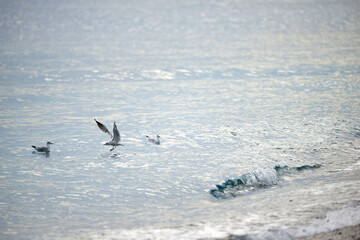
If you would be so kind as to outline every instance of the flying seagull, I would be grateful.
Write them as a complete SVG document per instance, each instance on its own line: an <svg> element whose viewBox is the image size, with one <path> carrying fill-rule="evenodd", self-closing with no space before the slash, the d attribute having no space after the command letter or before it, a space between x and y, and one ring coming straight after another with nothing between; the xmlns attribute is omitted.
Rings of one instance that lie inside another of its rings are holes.
<svg viewBox="0 0 360 240"><path fill-rule="evenodd" d="M150 137L146 135L146 136L150 142L155 144L160 145L160 136L158 135L157 134L156 139L150 138Z"/></svg>
<svg viewBox="0 0 360 240"><path fill-rule="evenodd" d="M95 119L94 119L100 129L104 132L110 135L110 136L112 140L108 142L107 142L103 145L109 145L113 146L113 148L109 150L112 151L117 147L115 146L124 146L118 142L120 142L120 134L117 128L117 126L115 122L114 121L113 130L113 134L110 133L110 132L105 125L101 123Z"/></svg>
<svg viewBox="0 0 360 240"><path fill-rule="evenodd" d="M31 146L39 152L49 153L50 151L50 145L54 145L53 144L52 142L47 142L47 146L45 147L46 146L42 147L38 147L33 145Z"/></svg>

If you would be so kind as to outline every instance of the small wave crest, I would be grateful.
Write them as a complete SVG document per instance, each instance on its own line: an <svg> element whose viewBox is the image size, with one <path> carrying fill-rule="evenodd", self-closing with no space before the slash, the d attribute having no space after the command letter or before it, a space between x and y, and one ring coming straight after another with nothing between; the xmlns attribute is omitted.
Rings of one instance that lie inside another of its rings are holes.
<svg viewBox="0 0 360 240"><path fill-rule="evenodd" d="M289 167L286 165L282 166L278 165L273 168L278 172L278 174L282 175L290 173L299 172L306 170L310 170L320 168L321 166L320 164L316 164L314 165L305 165L298 167Z"/></svg>
<svg viewBox="0 0 360 240"><path fill-rule="evenodd" d="M279 181L279 176L295 172L300 172L304 170L309 170L319 168L322 166L319 163L314 165L305 165L298 167L288 167L287 165L283 166L278 165L272 168L269 167L265 168L258 169L253 172L247 173L242 175L236 179L229 179L221 184L217 185L215 189L210 189L209 193L216 198L221 199L225 199L231 197L235 197L245 193L251 191L271 186L277 185Z"/></svg>

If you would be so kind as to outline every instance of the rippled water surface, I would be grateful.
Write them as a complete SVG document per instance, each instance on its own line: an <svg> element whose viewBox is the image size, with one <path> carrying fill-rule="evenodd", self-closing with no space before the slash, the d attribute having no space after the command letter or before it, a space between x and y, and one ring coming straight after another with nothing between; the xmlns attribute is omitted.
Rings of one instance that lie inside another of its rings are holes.
<svg viewBox="0 0 360 240"><path fill-rule="evenodd" d="M360 5L358 1L147 1L78 1L0 1L0 239L52 239L57 238L128 239L133 238L172 239L222 238L233 234L258 238L289 239L318 231L313 227L325 218L331 227L359 224L360 180ZM94 117L111 129L115 120L120 131L123 145L110 152L109 146L102 146L110 138L97 128ZM44 145L48 140L54 143L49 156L33 152L31 145ZM145 136L161 136L161 145L150 144Z"/></svg>

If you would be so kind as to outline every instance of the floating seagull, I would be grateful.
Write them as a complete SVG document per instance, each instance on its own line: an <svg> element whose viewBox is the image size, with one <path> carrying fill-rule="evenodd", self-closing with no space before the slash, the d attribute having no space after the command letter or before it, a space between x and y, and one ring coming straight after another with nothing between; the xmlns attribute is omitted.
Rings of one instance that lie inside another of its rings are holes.
<svg viewBox="0 0 360 240"><path fill-rule="evenodd" d="M47 142L47 146L45 147L38 147L33 145L31 146L39 152L49 153L50 151L50 145L54 145L53 144L52 142Z"/></svg>
<svg viewBox="0 0 360 240"><path fill-rule="evenodd" d="M150 142L155 144L160 145L160 136L158 135L157 134L156 139L150 138L150 137L146 135L146 136Z"/></svg>
<svg viewBox="0 0 360 240"><path fill-rule="evenodd" d="M110 132L105 125L99 122L95 119L94 119L100 129L104 132L109 134L112 139L111 141L105 143L104 145L109 145L113 146L113 148L109 150L112 151L117 147L115 146L124 146L118 142L120 142L120 134L118 130L115 122L114 121L113 130L113 136Z"/></svg>

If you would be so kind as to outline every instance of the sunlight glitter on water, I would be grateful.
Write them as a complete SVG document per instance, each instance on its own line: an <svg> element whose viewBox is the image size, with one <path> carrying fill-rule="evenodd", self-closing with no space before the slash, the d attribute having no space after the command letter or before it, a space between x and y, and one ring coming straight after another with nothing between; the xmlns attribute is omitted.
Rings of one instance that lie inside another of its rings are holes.
<svg viewBox="0 0 360 240"><path fill-rule="evenodd" d="M340 209L357 208L358 200L360 129L359 123L360 91L359 44L359 5L356 1L338 2L314 1L275 2L217 1L169 1L165 4L157 1L119 3L114 1L102 2L43 3L1 2L0 15L0 135L0 238L7 239L97 238L101 239L120 238L191 239L225 237L231 234L258 236L274 229L290 237L298 234L297 229L311 229L316 219L323 219ZM100 131L94 122L94 117L109 127L116 121L124 145L111 152L109 147L103 145L110 137ZM232 181L252 176L242 193L240 185L235 185L227 198L217 199L209 193L218 186L227 187ZM32 152L31 145L44 144L50 140L55 143L49 156ZM276 175L274 166L297 168L318 165L322 167ZM161 145L150 144L145 136L161 136ZM355 225L357 219L346 222Z"/></svg>

